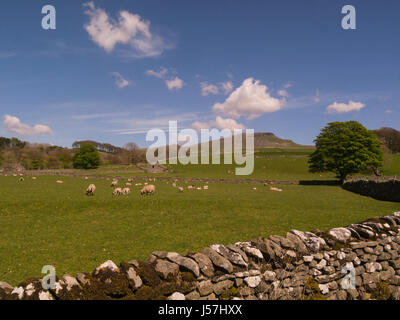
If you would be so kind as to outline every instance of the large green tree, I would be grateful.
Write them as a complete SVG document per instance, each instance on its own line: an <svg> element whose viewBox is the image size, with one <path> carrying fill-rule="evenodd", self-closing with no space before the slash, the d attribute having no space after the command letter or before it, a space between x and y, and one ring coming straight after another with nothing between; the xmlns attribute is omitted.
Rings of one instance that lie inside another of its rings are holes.
<svg viewBox="0 0 400 320"><path fill-rule="evenodd" d="M309 163L309 168L311 172L334 172L342 182L350 174L358 173L371 170L376 174L378 173L378 168L382 166L383 162L383 155L378 138L361 124L355 121L349 121L347 122L332 122L322 129L315 141L316 149L310 156Z"/></svg>
<svg viewBox="0 0 400 320"><path fill-rule="evenodd" d="M73 167L79 169L93 169L97 168L100 164L100 158L99 153L92 144L88 143L83 143L80 147L76 152L72 158L73 162Z"/></svg>

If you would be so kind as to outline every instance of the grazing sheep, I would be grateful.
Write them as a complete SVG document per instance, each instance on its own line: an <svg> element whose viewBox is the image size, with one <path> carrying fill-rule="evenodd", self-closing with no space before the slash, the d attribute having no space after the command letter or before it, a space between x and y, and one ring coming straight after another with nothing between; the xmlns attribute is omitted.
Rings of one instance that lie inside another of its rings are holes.
<svg viewBox="0 0 400 320"><path fill-rule="evenodd" d="M86 176L83 178L86 180L90 179Z"/></svg>
<svg viewBox="0 0 400 320"><path fill-rule="evenodd" d="M94 196L94 195L96 188L94 184L90 184L86 191L86 195L89 196L89 195Z"/></svg>
<svg viewBox="0 0 400 320"><path fill-rule="evenodd" d="M122 193L122 189L121 188L117 188L111 193L114 195L121 195Z"/></svg>
<svg viewBox="0 0 400 320"><path fill-rule="evenodd" d="M208 186L207 185L203 187L204 190L208 190Z"/></svg>
<svg viewBox="0 0 400 320"><path fill-rule="evenodd" d="M174 183L171 185L175 188L177 186L176 183Z"/></svg>
<svg viewBox="0 0 400 320"><path fill-rule="evenodd" d="M200 187L195 188L198 190L202 190L202 188Z"/></svg>
<svg viewBox="0 0 400 320"><path fill-rule="evenodd" d="M136 183L135 186L141 186L143 184L140 183Z"/></svg>
<svg viewBox="0 0 400 320"><path fill-rule="evenodd" d="M131 184L133 183L128 182L124 185L129 186L133 185Z"/></svg>
<svg viewBox="0 0 400 320"><path fill-rule="evenodd" d="M193 190L194 188L194 186L193 185L189 185L187 188L190 190Z"/></svg>
<svg viewBox="0 0 400 320"><path fill-rule="evenodd" d="M271 192L272 191L275 191L282 192L282 189L277 188L273 187L270 187Z"/></svg>
<svg viewBox="0 0 400 320"><path fill-rule="evenodd" d="M257 188L255 187L253 187L253 190L257 190Z"/></svg>
<svg viewBox="0 0 400 320"><path fill-rule="evenodd" d="M183 187L178 187L179 192L184 192L184 191Z"/></svg>
<svg viewBox="0 0 400 320"><path fill-rule="evenodd" d="M56 183L61 184L63 184L63 181L59 180L57 180Z"/></svg>
<svg viewBox="0 0 400 320"><path fill-rule="evenodd" d="M19 177L19 182L23 182L24 180L24 178L22 176L20 179Z"/></svg>
<svg viewBox="0 0 400 320"><path fill-rule="evenodd" d="M116 187L118 184L118 180L113 180L110 186L112 187Z"/></svg>
<svg viewBox="0 0 400 320"><path fill-rule="evenodd" d="M129 193L131 192L130 188L123 188L122 190L122 194L125 195L131 194Z"/></svg>
<svg viewBox="0 0 400 320"><path fill-rule="evenodd" d="M141 195L148 194L154 194L155 190L155 186L153 185L146 185L141 191Z"/></svg>
<svg viewBox="0 0 400 320"><path fill-rule="evenodd" d="M36 180L37 178L36 177L32 177L32 180Z"/></svg>
<svg viewBox="0 0 400 320"><path fill-rule="evenodd" d="M133 181L133 179L129 178L128 181L128 183L132 183Z"/></svg>

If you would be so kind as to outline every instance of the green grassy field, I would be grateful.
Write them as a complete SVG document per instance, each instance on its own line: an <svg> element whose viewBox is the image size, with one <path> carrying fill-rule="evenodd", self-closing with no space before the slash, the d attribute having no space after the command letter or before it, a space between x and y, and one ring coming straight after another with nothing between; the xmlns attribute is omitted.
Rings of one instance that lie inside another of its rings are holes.
<svg viewBox="0 0 400 320"><path fill-rule="evenodd" d="M176 251L182 253L199 250L214 243L230 243L273 234L283 235L292 228L307 231L317 228L325 229L362 221L367 218L389 214L400 209L400 204L375 200L346 191L337 186L316 186L280 185L284 192L273 192L262 184L248 183L209 183L209 190L190 190L180 193L168 182L159 180L155 182L157 190L154 196L139 196L140 187L132 186L132 195L113 197L108 177L117 176L126 177L147 175L136 168L124 166L107 166L91 171L72 171L77 177L55 176L38 176L37 181L26 175L24 182L19 182L17 177L0 175L0 281L7 281L15 285L19 282L33 276L41 277L41 267L48 264L55 266L58 275L85 271L89 272L105 260L112 259L117 263L124 260L145 259L154 250ZM334 180L333 174L310 174L307 169L307 157L299 157L298 150L288 154L286 150L262 150L264 157L256 159L255 170L251 176L234 176L235 165L174 165L168 174L150 174L154 176L213 179L312 180ZM400 155L391 155L385 158L384 174L400 175ZM95 197L86 197L84 192L90 183L95 183L97 188ZM88 180L82 179L85 174L95 177ZM56 184L57 179L64 180L63 184ZM127 180L119 180L122 185Z"/></svg>
<svg viewBox="0 0 400 320"><path fill-rule="evenodd" d="M1 230L0 249L0 279L15 284L31 276L39 276L42 266L48 264L55 266L58 274L90 271L107 259L112 259L117 263L123 260L144 259L154 250L166 250L184 253L201 249L214 243L229 243L272 234L282 234L291 229L310 230L316 228L322 229L344 225L371 217L387 214L400 209L399 203L383 202L353 194L335 186L281 186L284 192L272 192L261 184L227 184L223 183L209 184L209 190L193 190L180 193L168 183L156 181L157 193L153 196L139 196L139 187L132 187L133 191L129 196L113 197L107 179L91 179L87 181L82 178L41 176L36 181L29 178L19 183L17 177L0 177L0 226ZM85 197L84 191L89 183L95 183L97 188L95 197ZM55 183L58 178L64 180L63 184Z"/></svg>

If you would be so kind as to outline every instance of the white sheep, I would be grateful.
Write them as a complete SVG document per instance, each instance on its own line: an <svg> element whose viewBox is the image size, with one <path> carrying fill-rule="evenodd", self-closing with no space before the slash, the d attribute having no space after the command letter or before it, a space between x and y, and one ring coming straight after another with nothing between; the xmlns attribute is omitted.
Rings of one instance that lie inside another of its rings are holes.
<svg viewBox="0 0 400 320"><path fill-rule="evenodd" d="M90 184L86 191L86 195L88 195L89 197L89 195L93 196L95 192L96 188L96 186L94 184Z"/></svg>
<svg viewBox="0 0 400 320"><path fill-rule="evenodd" d="M114 195L121 195L122 193L122 189L121 188L117 188L111 193Z"/></svg>
<svg viewBox="0 0 400 320"><path fill-rule="evenodd" d="M148 194L154 194L155 192L155 186L153 185L146 185L141 191L141 195Z"/></svg>
<svg viewBox="0 0 400 320"><path fill-rule="evenodd" d="M116 187L118 184L118 180L113 180L110 186L112 187Z"/></svg>
<svg viewBox="0 0 400 320"><path fill-rule="evenodd" d="M123 195L127 195L130 194L131 191L130 188L123 188L121 192L122 192Z"/></svg>

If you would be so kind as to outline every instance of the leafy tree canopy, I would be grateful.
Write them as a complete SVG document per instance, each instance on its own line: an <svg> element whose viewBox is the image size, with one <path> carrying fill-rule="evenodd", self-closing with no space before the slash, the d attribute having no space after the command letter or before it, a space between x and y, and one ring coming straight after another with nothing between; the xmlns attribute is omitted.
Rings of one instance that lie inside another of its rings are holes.
<svg viewBox="0 0 400 320"><path fill-rule="evenodd" d="M316 149L310 156L309 163L309 168L311 172L335 172L342 182L349 174L358 173L369 170L373 170L376 174L378 169L383 163L383 154L380 147L380 142L376 136L359 123L355 121L349 121L347 122L333 122L324 127L315 141Z"/></svg>
<svg viewBox="0 0 400 320"><path fill-rule="evenodd" d="M100 164L100 158L99 153L93 145L89 143L85 143L80 146L80 147L76 152L72 158L73 162L73 167L79 169L93 169L97 168Z"/></svg>

